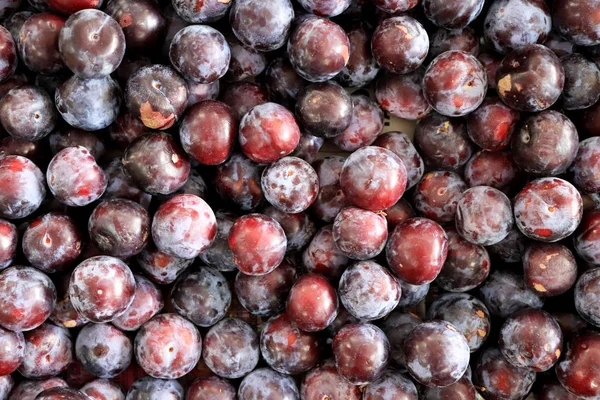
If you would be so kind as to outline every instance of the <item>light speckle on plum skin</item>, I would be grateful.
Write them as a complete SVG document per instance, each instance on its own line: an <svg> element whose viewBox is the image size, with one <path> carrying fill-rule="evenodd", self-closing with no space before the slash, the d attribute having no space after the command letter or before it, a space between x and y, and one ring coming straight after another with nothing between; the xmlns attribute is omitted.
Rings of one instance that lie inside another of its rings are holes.
<svg viewBox="0 0 600 400"><path fill-rule="evenodd" d="M299 0L299 3L309 12L313 14L325 17L334 17L339 15L345 11L351 4L351 0Z"/></svg>
<svg viewBox="0 0 600 400"><path fill-rule="evenodd" d="M321 400L325 398L351 400L361 400L361 392L358 386L350 383L340 375L336 368L334 360L328 359L320 365L308 372L303 378L301 386L301 398L305 400Z"/></svg>
<svg viewBox="0 0 600 400"><path fill-rule="evenodd" d="M375 95L378 103L381 108L396 117L411 120L418 120L424 117L430 113L432 109L430 105L426 100L422 91L422 80L424 73L424 69L419 69L411 73L402 75L388 74L383 74L376 80L376 90Z"/></svg>
<svg viewBox="0 0 600 400"><path fill-rule="evenodd" d="M292 377L279 373L268 368L260 368L247 375L241 383L238 390L238 399L269 399L292 400L300 400L298 389L295 382Z"/></svg>
<svg viewBox="0 0 600 400"><path fill-rule="evenodd" d="M234 379L241 378L251 372L256 366L260 358L259 341L258 336L251 326L239 319L233 318L228 318L221 321L212 327L205 336L203 344L203 359L209 369L219 376L230 379Z"/></svg>
<svg viewBox="0 0 600 400"><path fill-rule="evenodd" d="M124 262L116 258L107 256L96 256L88 259L79 264L72 273L69 285L69 295L76 310L85 318L93 322L108 322L125 311L133 301L135 292L135 281L132 272Z"/></svg>
<svg viewBox="0 0 600 400"><path fill-rule="evenodd" d="M537 179L526 185L516 197L513 207L516 225L523 234L533 239L548 242L555 242L568 236L574 232L582 219L582 201L580 193L567 181L557 178L550 177Z"/></svg>
<svg viewBox="0 0 600 400"><path fill-rule="evenodd" d="M218 31L211 27L203 25L190 25L179 31L174 37L170 46L169 56L172 66L185 78L200 83L211 83L219 79L225 75L229 67L231 56L231 52L228 44L223 35Z"/></svg>
<svg viewBox="0 0 600 400"><path fill-rule="evenodd" d="M44 176L38 167L31 161L25 157L17 156L7 156L0 159L0 177L3 189L0 193L0 217L8 219L20 219L28 216L38 209L46 195L46 187L44 183Z"/></svg>
<svg viewBox="0 0 600 400"><path fill-rule="evenodd" d="M318 177L312 166L302 159L295 157L284 157L268 166L262 173L261 184L266 200L277 209L286 213L298 213L304 211L314 202L319 190L319 182Z"/></svg>
<svg viewBox="0 0 600 400"><path fill-rule="evenodd" d="M559 295L564 293L574 285L577 278L578 270L576 259L567 247L556 243L531 243L526 247L523 257L523 268L527 287L537 295L543 297L549 297Z"/></svg>
<svg viewBox="0 0 600 400"><path fill-rule="evenodd" d="M50 315L55 305L57 296L55 287L48 276L33 268L29 267L14 266L3 270L0 274L0 326L15 332L31 330L41 325Z"/></svg>
<svg viewBox="0 0 600 400"><path fill-rule="evenodd" d="M600 97L600 70L596 63L586 58L580 54L575 53L566 55L561 58L561 63L565 72L565 86L562 95L562 107L567 110L575 110L588 108L597 102Z"/></svg>
<svg viewBox="0 0 600 400"><path fill-rule="evenodd" d="M66 370L73 359L72 352L72 343L71 336L67 329L50 324L44 323L35 329L25 333L25 356L23 362L18 369L19 373L25 377L31 379L36 379L54 376Z"/></svg>
<svg viewBox="0 0 600 400"><path fill-rule="evenodd" d="M234 255L234 261L237 267L244 273L251 275L263 275L272 271L283 261L287 246L285 233L277 221L272 218L262 214L249 214L239 218L234 224L230 231L228 243Z"/></svg>
<svg viewBox="0 0 600 400"><path fill-rule="evenodd" d="M237 42L229 42L229 45L231 53L231 59L228 70L224 78L225 80L233 82L242 81L246 79L250 79L255 77L262 73L267 68L267 60L264 53L258 51L245 46Z"/></svg>
<svg viewBox="0 0 600 400"><path fill-rule="evenodd" d="M423 80L423 95L435 111L443 115L455 117L464 116L477 109L484 101L487 90L487 73L477 58L470 54L459 50L451 50L440 55L433 60L425 72Z"/></svg>
<svg viewBox="0 0 600 400"><path fill-rule="evenodd" d="M134 351L137 362L150 376L162 379L176 379L189 373L195 366L201 357L202 339L198 330L192 323L177 314L160 314L144 324L136 336L134 346Z"/></svg>
<svg viewBox="0 0 600 400"><path fill-rule="evenodd" d="M186 194L174 196L161 205L154 216L152 223L152 235L154 242L159 250L178 258L192 259L198 256L212 244L216 235L216 217L208 204L198 196Z"/></svg>
<svg viewBox="0 0 600 400"><path fill-rule="evenodd" d="M299 24L291 35L287 47L290 61L299 75L310 82L324 82L334 77L347 65L350 55L350 42L347 35L341 27L327 19L315 16L307 18Z"/></svg>
<svg viewBox="0 0 600 400"><path fill-rule="evenodd" d="M202 267L200 268L191 268L177 280L171 291L171 303L175 310L181 315L187 318L196 325L203 327L208 327L214 325L225 316L231 304L232 298L231 291L224 276L218 271L209 267Z"/></svg>
<svg viewBox="0 0 600 400"><path fill-rule="evenodd" d="M391 275L387 270L377 263L370 261L365 261L356 263L349 267L343 274L340 280L339 287L339 293L340 299L346 310L356 318L362 321L367 321L379 319L388 315L397 305L401 297L401 290L396 278ZM377 287L377 291L372 289Z"/></svg>
<svg viewBox="0 0 600 400"><path fill-rule="evenodd" d="M383 251L388 237L387 221L382 214L354 207L346 207L339 212L334 221L332 233L335 244L340 251L349 258L357 260L367 260L375 257Z"/></svg>
<svg viewBox="0 0 600 400"><path fill-rule="evenodd" d="M409 16L403 15L386 19L378 26L373 34L371 44L374 58L381 68L396 74L406 74L414 71L419 68L426 58L429 48L429 38L424 28L420 22Z"/></svg>
<svg viewBox="0 0 600 400"><path fill-rule="evenodd" d="M588 46L600 44L600 31L598 28L598 16L594 13L600 5L599 0L580 0L574 1L560 0L553 4L552 14L554 26L561 35L575 44L581 46Z"/></svg>

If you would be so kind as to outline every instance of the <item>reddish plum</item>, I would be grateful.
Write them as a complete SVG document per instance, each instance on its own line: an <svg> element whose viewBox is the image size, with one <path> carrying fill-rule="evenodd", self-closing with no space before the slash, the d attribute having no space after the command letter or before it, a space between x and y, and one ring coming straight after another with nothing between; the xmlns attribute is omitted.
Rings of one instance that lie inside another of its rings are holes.
<svg viewBox="0 0 600 400"><path fill-rule="evenodd" d="M225 87L219 96L219 100L228 105L237 121L241 121L245 114L255 107L269 102L268 93L266 89L262 85L252 82L241 81L243 82L234 82Z"/></svg>
<svg viewBox="0 0 600 400"><path fill-rule="evenodd" d="M122 158L122 162L125 173L138 187L150 194L171 194L182 188L190 176L190 163L186 155L172 136L166 133L153 132L139 137L130 144Z"/></svg>
<svg viewBox="0 0 600 400"><path fill-rule="evenodd" d="M508 148L513 133L520 117L520 113L504 105L501 100L495 97L490 97L485 99L481 106L467 117L467 129L469 137L475 144L488 151L499 151Z"/></svg>
<svg viewBox="0 0 600 400"><path fill-rule="evenodd" d="M85 370L100 378L111 378L116 376L125 370L131 362L132 356L132 344L130 339L120 330L108 324L87 324L78 334L75 345L75 355Z"/></svg>
<svg viewBox="0 0 600 400"><path fill-rule="evenodd" d="M578 152L576 157L571 165L570 170L573 174L573 183L579 188L587 192L593 193L600 191L600 176L598 171L600 168L600 137L593 136L580 142Z"/></svg>
<svg viewBox="0 0 600 400"><path fill-rule="evenodd" d="M455 217L457 204L463 192L467 190L467 185L457 173L449 171L435 171L427 173L415 187L413 199L413 203L420 215L438 222L443 223L454 221Z"/></svg>
<svg viewBox="0 0 600 400"><path fill-rule="evenodd" d="M3 61L0 67L0 81L4 81L14 74L17 67L17 63L18 59L17 54L17 47L13 38L8 30L3 26L0 30L0 55Z"/></svg>
<svg viewBox="0 0 600 400"><path fill-rule="evenodd" d="M597 12L599 4L597 0L586 1L582 0L571 1L563 0L558 0L553 3L552 14L553 22L559 34L560 34L575 44L581 46L588 46L600 44L600 33L597 28L600 21L600 17ZM585 15L589 17L585 18L580 17Z"/></svg>
<svg viewBox="0 0 600 400"><path fill-rule="evenodd" d="M176 314L162 314L155 317L142 326L135 337L134 349L136 360L146 373L154 378L167 379L175 379L183 376L190 372L200 359L202 347L202 339L196 327L186 319Z"/></svg>
<svg viewBox="0 0 600 400"><path fill-rule="evenodd" d="M347 35L341 27L325 18L317 17L311 17L305 19L298 25L290 36L287 48L290 61L297 73L303 78L312 82L323 82L335 77L347 64L350 57L350 42Z"/></svg>
<svg viewBox="0 0 600 400"><path fill-rule="evenodd" d="M596 376L594 372L598 367L598 353L600 350L600 334L592 331L584 331L573 338L569 343L564 358L556 365L556 374L559 381L567 391L576 396L591 399L600 395L600 389L596 384Z"/></svg>
<svg viewBox="0 0 600 400"><path fill-rule="evenodd" d="M348 62L335 79L339 81L342 85L352 87L360 87L368 84L375 79L379 71L379 67L373 57L371 47L371 35L369 26L363 22L354 23L351 28L346 30L350 45L350 54Z"/></svg>
<svg viewBox="0 0 600 400"><path fill-rule="evenodd" d="M379 379L371 383L364 389L362 397L363 400L377 400L382 398L386 399L387 398L399 400L417 400L418 396L417 389L412 381L398 372L388 369L383 374Z"/></svg>
<svg viewBox="0 0 600 400"><path fill-rule="evenodd" d="M560 327L554 318L546 312L538 309L525 309L509 317L502 326L499 335L499 347L505 358L515 367L540 372L549 370L558 360L561 354L563 342L563 337Z"/></svg>
<svg viewBox="0 0 600 400"><path fill-rule="evenodd" d="M468 27L460 29L452 30L440 29L436 30L431 39L431 44L428 56L432 60L446 51L457 50L463 51L477 57L480 49L479 40L473 29Z"/></svg>
<svg viewBox="0 0 600 400"><path fill-rule="evenodd" d="M0 121L4 129L14 138L26 141L35 141L43 138L49 134L55 127L57 123L57 114L50 96L42 89L38 87L24 85L12 89L4 96L0 102Z"/></svg>
<svg viewBox="0 0 600 400"><path fill-rule="evenodd" d="M241 272L238 273L235 279L235 290L237 298L243 307L251 313L262 317L267 316L273 316L284 310L286 299L296 278L297 272L295 267L288 261L284 260L280 265L271 272L265 275L257 276L247 275Z"/></svg>
<svg viewBox="0 0 600 400"><path fill-rule="evenodd" d="M11 219L16 219L23 218L28 216L38 209L46 195L46 191L44 183L44 177L38 167L27 158L19 156L7 156L0 159L0 179L2 190L0 193L0 217Z"/></svg>
<svg viewBox="0 0 600 400"><path fill-rule="evenodd" d="M343 254L349 258L357 260L365 260L373 258L380 254L384 249L388 236L387 222L384 215L354 207L347 207L342 209L335 219L332 232L334 241L337 247Z"/></svg>
<svg viewBox="0 0 600 400"><path fill-rule="evenodd" d="M201 3L193 0L176 0L172 2L172 4L175 10L180 17L186 21L192 23L203 23L214 22L224 17L227 13L231 5L231 0L203 0Z"/></svg>
<svg viewBox="0 0 600 400"><path fill-rule="evenodd" d="M162 252L154 247L149 245L136 257L137 264L152 281L159 284L169 284L175 281L178 276L193 262L193 259L185 259L174 257Z"/></svg>
<svg viewBox="0 0 600 400"><path fill-rule="evenodd" d="M340 176L340 185L347 199L355 205L371 211L380 211L390 207L398 201L406 189L407 181L407 172L401 159L394 153L386 149L373 146L367 146L356 151L345 160Z"/></svg>
<svg viewBox="0 0 600 400"><path fill-rule="evenodd" d="M491 264L490 258L487 251L483 246L472 243L464 239L453 229L446 229L446 233L448 238L448 254L443 267L436 281L439 286L445 290L452 292L465 292L473 289L481 284L489 275Z"/></svg>
<svg viewBox="0 0 600 400"><path fill-rule="evenodd" d="M338 84L334 82L329 81L327 82L311 84L303 88L298 94L295 108L295 112L303 132L309 134L327 138L336 137L346 130L350 125L354 118L353 107L353 100L348 92Z"/></svg>
<svg viewBox="0 0 600 400"><path fill-rule="evenodd" d="M305 372L311 369L320 361L323 348L323 344L320 336L316 333L305 332L300 330L290 319L288 315L284 313L270 319L264 327L261 333L260 345L262 356L270 367L279 372L287 374L297 374Z"/></svg>
<svg viewBox="0 0 600 400"><path fill-rule="evenodd" d="M342 377L338 371L333 360L327 360L322 364L308 372L303 378L301 386L301 398L305 400L321 400L325 399L338 400L361 400L361 391L358 386L352 384Z"/></svg>
<svg viewBox="0 0 600 400"><path fill-rule="evenodd" d="M18 242L18 234L16 226L5 220L0 219L0 270L7 268L12 264L17 252ZM0 371L0 375L4 375Z"/></svg>
<svg viewBox="0 0 600 400"><path fill-rule="evenodd" d="M264 200L261 184L261 176L263 167L241 154L234 153L226 162L218 166L216 170L214 181L217 194L224 200L234 204L238 208L244 211L248 211L257 208Z"/></svg>
<svg viewBox="0 0 600 400"><path fill-rule="evenodd" d="M109 15L101 11L93 9L87 9L78 12L69 17L60 31L58 46L63 60L67 67L78 77L84 79L103 78L116 71L124 56L126 44L124 34L119 23Z"/></svg>
<svg viewBox="0 0 600 400"><path fill-rule="evenodd" d="M337 369L340 375L344 377L347 381L356 385L361 385L370 383L380 378L384 372L389 360L389 342L382 330L372 324L349 324L340 329L333 341L332 347Z"/></svg>
<svg viewBox="0 0 600 400"><path fill-rule="evenodd" d="M263 192L267 201L279 210L288 213L298 213L307 209L314 201L319 191L319 182L317 174L309 163L297 157L284 157L273 163L262 172L261 184Z"/></svg>
<svg viewBox="0 0 600 400"><path fill-rule="evenodd" d="M573 286L577 278L577 263L574 256L568 248L560 244L542 243L532 243L527 246L523 255L523 268L527 287L536 294L543 297L548 297L563 294Z"/></svg>
<svg viewBox="0 0 600 400"><path fill-rule="evenodd" d="M60 32L64 25L66 20L60 16L48 13L42 13L33 15L23 22L18 35L18 46L19 54L25 65L34 72L45 74L53 74L61 70L65 65L61 57L58 45Z"/></svg>
<svg viewBox="0 0 600 400"><path fill-rule="evenodd" d="M41 325L50 315L55 305L57 296L56 289L52 281L44 274L33 268L16 266L3 270L0 274L0 326L6 329L17 332L31 330Z"/></svg>
<svg viewBox="0 0 600 400"><path fill-rule="evenodd" d="M496 51L503 54L509 53L518 48L529 44L544 43L550 32L552 25L549 8L545 1L539 0L501 0L496 2L488 9L484 24L484 32L486 41Z"/></svg>
<svg viewBox="0 0 600 400"><path fill-rule="evenodd" d="M574 232L582 218L582 201L580 193L567 181L557 178L542 178L533 181L526 185L516 197L514 203L514 214L517 226L524 235L530 238L546 242L555 242L567 237Z"/></svg>
<svg viewBox="0 0 600 400"><path fill-rule="evenodd" d="M150 0L112 0L107 3L106 10L107 14L117 21L122 29L126 42L127 48L131 50L136 50L140 49L144 50L149 49L158 43L165 30L166 22L157 3Z"/></svg>
<svg viewBox="0 0 600 400"><path fill-rule="evenodd" d="M223 103L215 101L209 100L198 103L189 109L179 128L180 138L183 148L191 158L205 165L217 165L225 162L230 155L235 141L237 124L230 108Z"/></svg>
<svg viewBox="0 0 600 400"><path fill-rule="evenodd" d="M388 230L393 230L394 227L408 219L416 216L411 204L405 199L400 199L395 205L385 210L385 216L388 223Z"/></svg>
<svg viewBox="0 0 600 400"><path fill-rule="evenodd" d="M426 99L435 111L443 115L450 116L464 116L477 109L482 103L485 97L487 89L487 73L479 61L471 54L458 50L452 50L444 53L434 59L426 70L423 80L423 92Z"/></svg>
<svg viewBox="0 0 600 400"><path fill-rule="evenodd" d="M379 319L385 317L396 307L401 296L401 289L395 277L393 277L389 271L380 265L372 261L362 261L354 264L345 270L340 280L338 289L341 302L349 313L356 318L362 321L369 321Z"/></svg>
<svg viewBox="0 0 600 400"><path fill-rule="evenodd" d="M243 377L252 371L256 366L260 358L259 341L258 336L251 326L239 319L233 318L228 318L221 321L212 327L205 336L203 344L203 359L209 369L219 376L230 379L235 379Z"/></svg>
<svg viewBox="0 0 600 400"><path fill-rule="evenodd" d="M116 258L107 256L96 256L88 259L79 264L72 273L69 285L69 295L76 310L85 318L93 322L108 322L125 312L132 302L135 294L135 279L129 267L122 261Z"/></svg>
<svg viewBox="0 0 600 400"><path fill-rule="evenodd" d="M424 97L422 89L422 80L424 71L420 69L409 74L397 75L389 73L381 75L376 82L375 96L380 107L391 115L401 118L411 120L418 120L430 113L431 107Z"/></svg>
<svg viewBox="0 0 600 400"><path fill-rule="evenodd" d="M499 190L508 194L515 184L522 175L510 152L496 152L482 151L476 153L465 166L464 175L465 181L470 187L481 186L488 186Z"/></svg>
<svg viewBox="0 0 600 400"><path fill-rule="evenodd" d="M238 391L238 399L257 399L274 400L278 399L287 400L300 400L297 386L293 378L287 375L282 374L267 368L261 368L254 371L245 377L240 384Z"/></svg>
<svg viewBox="0 0 600 400"><path fill-rule="evenodd" d="M263 275L272 271L282 262L285 255L286 247L286 240L285 233L279 223L272 218L261 214L250 214L239 218L231 228L229 236L229 244L234 256L234 261L239 270L250 275Z"/></svg>
<svg viewBox="0 0 600 400"><path fill-rule="evenodd" d="M60 378L50 378L45 380L25 380L20 382L20 384L15 387L10 396L8 400L35 400L37 395L45 390L55 387L64 387L68 386L64 380Z"/></svg>
<svg viewBox="0 0 600 400"><path fill-rule="evenodd" d="M371 46L374 58L381 68L395 74L407 74L419 68L426 58L429 48L429 38L423 26L415 19L406 15L402 15L386 19L378 26L373 34L371 42Z"/></svg>
<svg viewBox="0 0 600 400"><path fill-rule="evenodd" d="M22 245L24 254L31 265L47 273L50 273L62 270L72 265L81 253L82 241L81 235L73 220L66 215L55 213L49 213L32 221L24 232Z"/></svg>
<svg viewBox="0 0 600 400"><path fill-rule="evenodd" d="M396 276L407 283L415 285L420 285L432 282L439 274L446 260L448 251L448 242L446 234L442 228L435 222L425 218L411 218L396 226L386 246L386 257L389 267Z"/></svg>
<svg viewBox="0 0 600 400"><path fill-rule="evenodd" d="M241 120L239 128L239 140L243 153L253 161L259 163L268 163L273 162L293 152L299 142L300 136L300 131L293 114L282 106L275 103L265 103L252 108Z"/></svg>
<svg viewBox="0 0 600 400"><path fill-rule="evenodd" d="M435 168L456 169L466 164L471 157L473 152L473 146L467 134L466 124L462 119L454 118L449 118L437 113L432 113L419 121L416 128L414 138L416 147L426 163Z"/></svg>
<svg viewBox="0 0 600 400"><path fill-rule="evenodd" d="M543 299L539 297L533 292L527 289L523 277L512 273L500 270L496 270L491 272L487 280L479 288L480 297L490 311L491 315L506 318L518 311L527 308L541 308L544 303Z"/></svg>
<svg viewBox="0 0 600 400"><path fill-rule="evenodd" d="M585 260L585 261L594 265L600 265L600 235L597 233L600 232L597 228L600 221L600 211L596 210L590 210L583 215L582 221L574 235L574 247L578 256Z"/></svg>
<svg viewBox="0 0 600 400"><path fill-rule="evenodd" d="M565 80L564 70L557 56L551 50L541 45L531 44L519 48L508 54L501 63L497 71L496 80L499 96L504 103L515 110L529 112L536 112L544 110L552 106L558 99L563 89Z"/></svg>
<svg viewBox="0 0 600 400"><path fill-rule="evenodd" d="M122 330L127 331L134 331L138 329L149 320L162 310L163 306L163 297L162 293L152 282L140 275L134 275L136 285L133 302L123 313L111 321L113 325Z"/></svg>
<svg viewBox="0 0 600 400"><path fill-rule="evenodd" d="M350 260L338 247L335 242L333 235L333 225L327 225L320 229L313 237L310 243L303 253L303 264L305 269L310 273L318 273L323 275L333 282L338 281L344 271Z"/></svg>
<svg viewBox="0 0 600 400"><path fill-rule="evenodd" d="M225 75L229 67L231 56L231 52L228 44L225 38L220 32L213 28L205 25L190 25L179 31L173 38L170 46L169 57L172 65L185 79L200 83L211 83L219 79Z"/></svg>
<svg viewBox="0 0 600 400"><path fill-rule="evenodd" d="M377 104L367 96L359 94L353 94L352 99L353 108L352 115L352 120L349 126L339 135L333 138L333 143L342 150L347 151L354 151L362 147L371 145L382 131L384 126L384 114Z"/></svg>
<svg viewBox="0 0 600 400"><path fill-rule="evenodd" d="M68 129L52 133L49 137L49 142L52 153L55 154L68 147L84 146L95 159L100 159L105 151L105 146L100 137L94 133L76 129Z"/></svg>
<svg viewBox="0 0 600 400"><path fill-rule="evenodd" d="M286 312L289 319L300 329L307 332L314 332L323 330L329 326L336 317L338 313L338 297L335 289L324 276L317 274L308 274L299 278L294 284L290 291L287 299Z"/></svg>
<svg viewBox="0 0 600 400"><path fill-rule="evenodd" d="M484 0L453 1L437 0L422 0L423 9L428 19L438 26L448 29L456 29L463 28L475 20L480 13L484 5Z"/></svg>
<svg viewBox="0 0 600 400"><path fill-rule="evenodd" d="M408 135L399 131L391 131L383 134L378 137L372 145L385 148L396 154L402 161L407 172L407 189L411 188L416 185L418 181L422 178L424 171L424 162L412 143Z"/></svg>
<svg viewBox="0 0 600 400"><path fill-rule="evenodd" d="M121 388L116 384L108 380L104 379L97 379L84 385L80 390L83 394L87 395L91 400L125 400L125 396L123 393Z"/></svg>
<svg viewBox="0 0 600 400"><path fill-rule="evenodd" d="M67 387L57 387L55 388L47 389L40 393L35 399L38 400L61 400L65 399L74 400L88 400L89 397L78 390L73 388Z"/></svg>
<svg viewBox="0 0 600 400"><path fill-rule="evenodd" d="M18 368L19 373L25 377L31 379L36 379L54 376L66 370L73 358L72 353L72 345L71 336L67 329L53 325L48 323L44 323L35 329L24 333L25 343L25 347L23 363Z"/></svg>
<svg viewBox="0 0 600 400"><path fill-rule="evenodd" d="M13 332L0 328L0 346L3 350L0 356L0 376L8 375L14 372L22 363L25 357L25 353L26 343L23 334L19 332Z"/></svg>
<svg viewBox="0 0 600 400"><path fill-rule="evenodd" d="M197 379L191 383L186 395L186 400L236 400L236 391L233 385L226 380L213 376L202 378Z"/></svg>
<svg viewBox="0 0 600 400"><path fill-rule="evenodd" d="M64 120L70 125L76 128L88 131L95 131L103 129L112 124L118 115L121 103L121 91L119 86L112 78L108 77L96 79L84 79L74 76L59 85L56 90L55 99L56 107Z"/></svg>
<svg viewBox="0 0 600 400"><path fill-rule="evenodd" d="M225 80L235 82L242 81L246 79L253 78L260 74L265 70L267 61L265 56L263 53L245 46L237 42L230 42L229 45L231 54L231 58L228 71L224 77Z"/></svg>
<svg viewBox="0 0 600 400"><path fill-rule="evenodd" d="M254 49L265 52L275 50L280 48L284 45L287 38L294 15L293 6L289 0L277 0L266 3L260 0L240 0L235 2L230 12L230 21L232 30L235 36L245 45Z"/></svg>
<svg viewBox="0 0 600 400"><path fill-rule="evenodd" d="M125 98L127 109L133 116L140 119L147 128L164 130L172 127L181 117L187 106L188 91L186 81L172 69L167 66L157 64L142 67L129 78L126 85Z"/></svg>

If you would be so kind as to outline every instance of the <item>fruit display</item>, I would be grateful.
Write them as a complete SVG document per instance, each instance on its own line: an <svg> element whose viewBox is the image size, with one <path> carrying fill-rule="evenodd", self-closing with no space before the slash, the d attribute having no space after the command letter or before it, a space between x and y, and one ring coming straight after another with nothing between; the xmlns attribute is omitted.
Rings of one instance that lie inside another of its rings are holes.
<svg viewBox="0 0 600 400"><path fill-rule="evenodd" d="M0 0L0 400L600 400L600 0Z"/></svg>

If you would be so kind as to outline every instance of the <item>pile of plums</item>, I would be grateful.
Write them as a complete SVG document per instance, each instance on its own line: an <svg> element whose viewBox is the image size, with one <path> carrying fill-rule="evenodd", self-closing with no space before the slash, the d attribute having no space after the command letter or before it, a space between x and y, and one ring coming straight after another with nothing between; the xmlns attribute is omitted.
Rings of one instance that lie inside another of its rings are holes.
<svg viewBox="0 0 600 400"><path fill-rule="evenodd" d="M0 0L0 400L581 400L600 400L600 0Z"/></svg>

